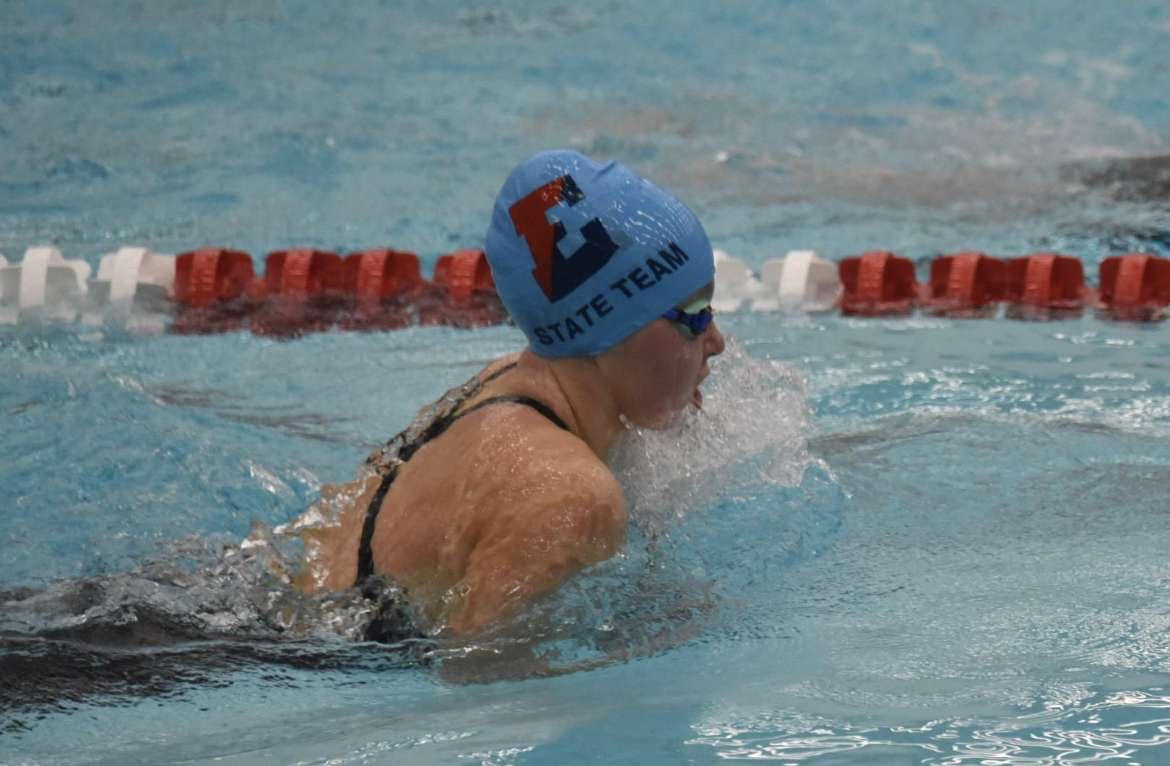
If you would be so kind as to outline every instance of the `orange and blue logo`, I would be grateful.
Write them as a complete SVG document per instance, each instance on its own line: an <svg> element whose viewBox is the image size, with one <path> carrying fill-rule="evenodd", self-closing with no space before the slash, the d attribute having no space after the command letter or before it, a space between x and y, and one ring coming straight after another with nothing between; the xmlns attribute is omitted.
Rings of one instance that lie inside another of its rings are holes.
<svg viewBox="0 0 1170 766"><path fill-rule="evenodd" d="M567 231L563 222L549 223L546 212L559 205L574 206L586 197L571 175L566 174L546 183L509 207L509 213L518 235L524 238L534 262L533 276L550 303L555 303L570 294L587 281L607 264L619 248L598 218L593 218L580 227L579 232L584 241L575 251L566 257L559 249L559 243L566 237Z"/></svg>

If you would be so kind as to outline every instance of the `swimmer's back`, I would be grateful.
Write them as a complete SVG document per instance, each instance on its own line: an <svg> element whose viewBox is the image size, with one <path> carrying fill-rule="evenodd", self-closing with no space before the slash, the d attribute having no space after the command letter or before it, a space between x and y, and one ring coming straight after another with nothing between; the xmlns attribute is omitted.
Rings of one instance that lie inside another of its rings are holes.
<svg viewBox="0 0 1170 766"><path fill-rule="evenodd" d="M625 514L621 491L609 470L582 440L565 428L573 416L544 381L529 378L522 363L498 375L457 407L453 414L465 413L401 464L378 509L370 543L374 573L387 574L403 587L431 630L445 626L455 633L474 633L530 597L551 588L582 567L613 555L624 536ZM343 511L337 532L322 539L322 561L329 563L319 590L339 590L352 586L358 576L362 528L382 477L373 474L349 488L355 497ZM502 396L521 396L544 404L559 422L522 402L488 400ZM515 355L492 364L477 377L483 381L518 361Z"/></svg>

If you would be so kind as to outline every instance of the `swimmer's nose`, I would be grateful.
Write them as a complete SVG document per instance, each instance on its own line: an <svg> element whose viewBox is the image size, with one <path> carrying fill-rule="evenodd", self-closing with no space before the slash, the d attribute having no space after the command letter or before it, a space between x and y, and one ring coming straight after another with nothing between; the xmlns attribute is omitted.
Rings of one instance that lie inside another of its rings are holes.
<svg viewBox="0 0 1170 766"><path fill-rule="evenodd" d="M725 340L718 327L716 322L713 320L702 337L704 348L705 356L709 357L721 354L724 350L725 346Z"/></svg>

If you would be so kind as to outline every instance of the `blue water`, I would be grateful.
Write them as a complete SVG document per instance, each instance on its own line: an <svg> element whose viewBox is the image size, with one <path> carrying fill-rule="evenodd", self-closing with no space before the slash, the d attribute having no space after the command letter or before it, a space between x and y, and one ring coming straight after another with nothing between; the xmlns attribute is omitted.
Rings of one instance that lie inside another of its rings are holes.
<svg viewBox="0 0 1170 766"><path fill-rule="evenodd" d="M1170 346L1164 326L1111 323L1090 315L1052 323L743 315L719 318L736 343L711 376L707 420L683 435L686 458L655 434L634 437L615 459L636 508L628 549L528 615L556 635L540 646L551 665L625 656L594 670L468 686L312 628L292 650L264 634L252 641L263 653L195 668L140 650L162 685L149 693L133 678L42 702L1 697L0 761L15 763L712 763L731 758L819 764L1170 763L1170 505ZM1057 248L1083 259L1091 279L1101 258L1135 248L1170 256L1170 206L1135 180L1097 187L1090 172L1114 159L1170 154L1170 103L1165 98L1170 12L1163 3L986 2L533 4L232 2L0 2L0 250L11 260L42 242L90 262L126 243L170 253L214 243L263 253L300 244L349 250L385 244L418 251L427 267L444 251L480 244L494 193L512 165L530 151L560 144L619 159L674 190L697 210L716 245L755 266L792 248L814 247L832 260L880 246L919 260L961 248L1005 255ZM247 533L289 521L437 394L522 342L515 329L418 328L385 334L325 333L283 343L246 334L141 337L110 329L36 325L0 329L0 589L57 587L94 577L125 599L213 617L259 633L273 587L235 546ZM0 630L33 630L72 619L65 610L0 611ZM309 604L300 625L325 625Z"/></svg>

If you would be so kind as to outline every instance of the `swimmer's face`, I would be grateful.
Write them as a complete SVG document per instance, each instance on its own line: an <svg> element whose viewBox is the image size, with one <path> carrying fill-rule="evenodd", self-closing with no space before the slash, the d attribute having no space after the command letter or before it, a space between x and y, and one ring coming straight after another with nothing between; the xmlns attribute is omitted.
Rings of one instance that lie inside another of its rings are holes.
<svg viewBox="0 0 1170 766"><path fill-rule="evenodd" d="M701 407L700 384L710 371L706 361L724 350L724 339L714 321L699 335L692 338L689 330L660 317L596 359L616 395L620 410L634 425L656 428L666 427L685 407ZM712 282L676 304L676 308L685 309L701 299L709 301L713 293Z"/></svg>

